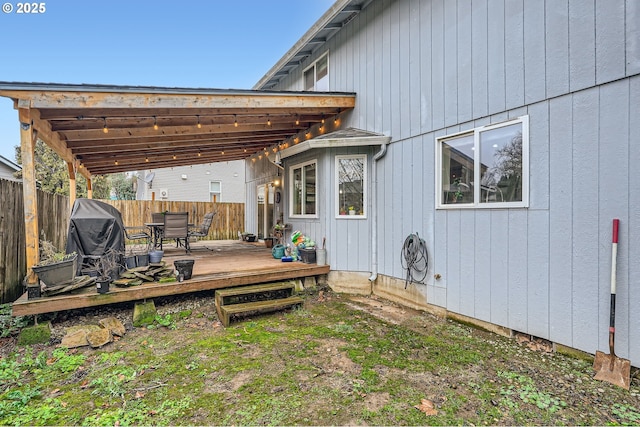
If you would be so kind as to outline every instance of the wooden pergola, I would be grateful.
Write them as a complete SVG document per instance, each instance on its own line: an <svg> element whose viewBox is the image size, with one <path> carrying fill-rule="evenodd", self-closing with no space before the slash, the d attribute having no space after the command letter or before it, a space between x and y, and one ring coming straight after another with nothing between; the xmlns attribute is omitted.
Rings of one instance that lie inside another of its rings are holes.
<svg viewBox="0 0 640 427"><path fill-rule="evenodd" d="M355 93L290 92L121 86L0 82L0 96L11 98L18 112L21 146L26 234L26 258L28 267L38 263L38 231L34 152L36 140L40 139L60 155L68 165L71 203L75 202L75 178L78 173L87 178L89 198L93 176L120 172L246 159L257 153L279 150L314 136L325 119L339 120L340 115L355 107ZM36 284L36 278L29 268L27 284Z"/></svg>

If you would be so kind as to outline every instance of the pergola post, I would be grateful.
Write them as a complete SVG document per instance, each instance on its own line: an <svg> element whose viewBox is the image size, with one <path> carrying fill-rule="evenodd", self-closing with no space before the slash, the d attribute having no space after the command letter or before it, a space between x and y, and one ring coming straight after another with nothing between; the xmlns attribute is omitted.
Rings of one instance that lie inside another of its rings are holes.
<svg viewBox="0 0 640 427"><path fill-rule="evenodd" d="M25 221L25 232L26 254L27 276L26 280L27 286L31 286L38 287L37 278L31 267L37 264L39 260L39 249L38 212L36 186L35 161L34 159L37 134L33 128L31 117L31 112L29 108L19 108L20 135L21 145L23 188L23 201Z"/></svg>
<svg viewBox="0 0 640 427"><path fill-rule="evenodd" d="M88 199L92 199L92 179L93 178L89 177L87 179L87 197Z"/></svg>
<svg viewBox="0 0 640 427"><path fill-rule="evenodd" d="M75 166L74 162L67 162L69 178L69 195L70 211L76 199L76 179Z"/></svg>

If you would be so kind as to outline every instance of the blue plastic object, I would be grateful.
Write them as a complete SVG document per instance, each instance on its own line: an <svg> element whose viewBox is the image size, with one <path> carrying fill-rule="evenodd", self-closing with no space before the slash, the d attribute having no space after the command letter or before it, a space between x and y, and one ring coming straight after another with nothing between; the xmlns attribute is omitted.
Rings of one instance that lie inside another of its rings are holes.
<svg viewBox="0 0 640 427"><path fill-rule="evenodd" d="M293 261L293 257L289 256L283 256L281 259L282 262L291 262Z"/></svg>

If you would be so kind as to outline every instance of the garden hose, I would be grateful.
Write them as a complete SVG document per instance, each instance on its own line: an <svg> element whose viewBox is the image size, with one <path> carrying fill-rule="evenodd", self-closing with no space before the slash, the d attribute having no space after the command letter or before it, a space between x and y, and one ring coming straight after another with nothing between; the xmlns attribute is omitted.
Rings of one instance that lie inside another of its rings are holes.
<svg viewBox="0 0 640 427"><path fill-rule="evenodd" d="M401 259L402 267L407 270L405 284L405 290L409 284L416 283L424 284L424 279L426 278L428 270L428 253L425 241L419 237L417 231L415 234L411 234L406 238L402 248Z"/></svg>

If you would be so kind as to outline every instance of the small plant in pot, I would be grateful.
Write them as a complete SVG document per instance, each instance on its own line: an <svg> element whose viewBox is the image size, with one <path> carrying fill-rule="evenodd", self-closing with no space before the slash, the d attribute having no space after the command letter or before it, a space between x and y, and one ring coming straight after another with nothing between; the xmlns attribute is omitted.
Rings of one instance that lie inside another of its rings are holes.
<svg viewBox="0 0 640 427"><path fill-rule="evenodd" d="M96 279L96 288L98 293L104 294L109 292L111 282L119 276L120 269L120 265L119 261L121 257L120 253L110 248L100 259L98 264L99 266L99 275Z"/></svg>
<svg viewBox="0 0 640 427"><path fill-rule="evenodd" d="M47 286L64 285L73 282L76 275L78 257L76 252L68 254L58 251L54 245L50 242L45 240L40 240L40 262L36 265L32 266L32 270L38 275L38 279ZM28 286L28 298L40 297L40 286Z"/></svg>

